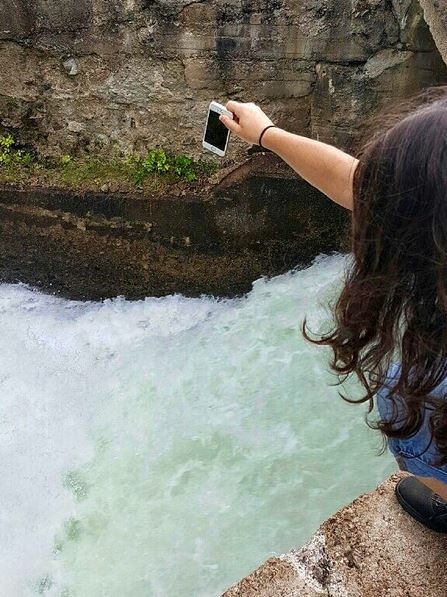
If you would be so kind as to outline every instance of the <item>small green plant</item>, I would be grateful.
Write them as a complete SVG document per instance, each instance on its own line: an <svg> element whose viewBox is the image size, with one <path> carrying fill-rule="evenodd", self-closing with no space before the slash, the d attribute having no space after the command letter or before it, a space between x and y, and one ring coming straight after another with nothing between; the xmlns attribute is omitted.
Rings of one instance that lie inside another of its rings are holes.
<svg viewBox="0 0 447 597"><path fill-rule="evenodd" d="M149 173L157 173L161 174L169 171L170 169L169 159L164 150L150 150L145 158L142 163L142 167Z"/></svg>
<svg viewBox="0 0 447 597"><path fill-rule="evenodd" d="M189 182L193 182L197 179L197 175L195 170L195 166L193 161L190 157L183 155L178 155L173 158L173 168L176 174L179 176L186 178Z"/></svg>
<svg viewBox="0 0 447 597"><path fill-rule="evenodd" d="M12 135L8 134L0 137L0 166L8 166L12 164L16 164L24 166L29 166L32 164L33 160L31 153L22 149L16 149L15 147L16 143Z"/></svg>
<svg viewBox="0 0 447 597"><path fill-rule="evenodd" d="M69 155L63 155L61 158L61 163L63 167L70 165L73 161L72 157Z"/></svg>
<svg viewBox="0 0 447 597"><path fill-rule="evenodd" d="M11 148L15 143L13 136L9 134L4 136L0 137L0 148L5 151L9 151Z"/></svg>
<svg viewBox="0 0 447 597"><path fill-rule="evenodd" d="M25 166L31 166L33 162L33 157L31 153L27 151L19 149L14 152L13 157L14 161L19 164Z"/></svg>
<svg viewBox="0 0 447 597"><path fill-rule="evenodd" d="M150 174L166 174L170 169L169 159L164 150L149 150L145 158L136 161L135 177L134 177L137 184L141 184L146 177Z"/></svg>
<svg viewBox="0 0 447 597"><path fill-rule="evenodd" d="M185 155L174 155L166 154L164 150L156 149L149 150L145 158L134 160L135 171L134 176L136 184L141 184L146 177L151 174L165 175L169 173L192 182L196 180L200 167L193 159Z"/></svg>
<svg viewBox="0 0 447 597"><path fill-rule="evenodd" d="M0 166L3 165L3 166L11 164L12 158L11 154L12 152L12 148L14 145L14 138L9 134L4 136L0 137Z"/></svg>

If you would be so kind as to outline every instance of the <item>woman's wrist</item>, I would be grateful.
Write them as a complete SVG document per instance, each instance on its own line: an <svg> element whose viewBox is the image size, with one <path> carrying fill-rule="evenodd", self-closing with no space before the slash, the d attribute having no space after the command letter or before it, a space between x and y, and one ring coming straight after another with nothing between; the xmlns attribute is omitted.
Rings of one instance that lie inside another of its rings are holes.
<svg viewBox="0 0 447 597"><path fill-rule="evenodd" d="M267 149L276 153L277 141L285 131L282 129L275 125L276 126L266 129L262 137L262 148Z"/></svg>
<svg viewBox="0 0 447 597"><path fill-rule="evenodd" d="M272 124L274 123L271 123L266 126L265 126L260 134L259 138L258 143L259 146L263 147L262 141L264 134L265 136L266 131L270 129L271 128L276 128L276 125Z"/></svg>

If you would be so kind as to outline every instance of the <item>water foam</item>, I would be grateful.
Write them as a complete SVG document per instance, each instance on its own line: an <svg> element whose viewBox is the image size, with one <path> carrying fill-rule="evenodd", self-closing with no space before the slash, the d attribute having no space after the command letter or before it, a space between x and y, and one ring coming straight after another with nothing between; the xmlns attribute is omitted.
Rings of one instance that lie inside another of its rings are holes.
<svg viewBox="0 0 447 597"><path fill-rule="evenodd" d="M316 327L328 320L326 301L335 294L346 261L341 255L319 259L310 269L256 282L248 297L231 301L170 297L130 303L122 299L97 303L79 303L49 297L20 286L0 286L0 316L3 346L0 361L2 396L0 427L2 513L0 517L2 594L89 597L215 596L270 555L283 552L305 541L324 518L362 491L370 489L395 467L389 458L376 456L379 438L362 424L363 408L346 405L338 397L327 369L327 353L304 342L298 330L305 313Z"/></svg>

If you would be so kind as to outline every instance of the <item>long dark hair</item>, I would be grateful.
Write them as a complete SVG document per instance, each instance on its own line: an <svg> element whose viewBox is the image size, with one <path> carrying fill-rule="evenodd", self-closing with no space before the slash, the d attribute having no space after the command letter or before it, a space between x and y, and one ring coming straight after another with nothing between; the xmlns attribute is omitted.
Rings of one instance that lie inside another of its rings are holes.
<svg viewBox="0 0 447 597"><path fill-rule="evenodd" d="M339 376L340 383L352 374L356 375L365 389L365 395L359 400L344 399L353 402L369 402L369 413L373 410L375 394L386 382L386 375L391 363L397 358L401 364L400 375L390 393L393 414L390 419L375 424L386 436L405 439L412 437L420 428L428 408L431 434L441 456L439 466L447 462L447 396L431 397L433 391L447 375L447 88L436 88L418 98L416 110L413 104L407 105L398 113L391 114L382 128L373 135L360 152L358 166L354 175L354 199L352 219L352 262L346 274L345 285L333 309L335 325L331 332L319 338L311 338L304 321L303 332L307 339L317 344L330 346L333 351L330 368Z"/></svg>

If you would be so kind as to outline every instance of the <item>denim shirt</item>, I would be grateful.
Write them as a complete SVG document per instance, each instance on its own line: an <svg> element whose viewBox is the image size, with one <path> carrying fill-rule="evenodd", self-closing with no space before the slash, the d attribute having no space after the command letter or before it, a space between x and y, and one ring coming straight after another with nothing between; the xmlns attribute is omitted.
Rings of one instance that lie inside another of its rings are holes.
<svg viewBox="0 0 447 597"><path fill-rule="evenodd" d="M437 463L439 456L435 443L431 441L431 434L429 428L430 411L427 410L424 417L423 423L420 429L413 437L406 439L402 439L388 438L388 447L395 457L401 469L418 476L435 478L447 484L447 465L439 466ZM388 371L386 385L381 388L377 394L377 404L380 416L383 421L387 420L391 417L392 409L392 404L388 397L390 389L397 380L401 369L400 364L393 364ZM447 380L437 387L447 390ZM436 396L436 389L433 394Z"/></svg>

